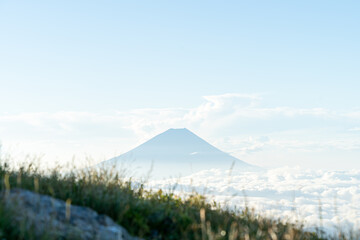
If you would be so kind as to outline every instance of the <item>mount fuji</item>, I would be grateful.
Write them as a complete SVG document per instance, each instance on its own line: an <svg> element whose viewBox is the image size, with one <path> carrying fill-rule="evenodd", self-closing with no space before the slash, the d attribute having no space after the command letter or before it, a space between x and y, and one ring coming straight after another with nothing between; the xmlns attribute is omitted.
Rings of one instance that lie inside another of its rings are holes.
<svg viewBox="0 0 360 240"><path fill-rule="evenodd" d="M129 168L135 173L134 177L150 173L151 178L159 178L185 176L199 171L213 168L224 169L229 169L233 166L238 170L251 171L259 169L259 167L253 166L230 155L216 148L185 128L182 129L170 129L154 137L130 151L108 160L102 162L97 165L104 168L113 167L117 169L124 168Z"/></svg>

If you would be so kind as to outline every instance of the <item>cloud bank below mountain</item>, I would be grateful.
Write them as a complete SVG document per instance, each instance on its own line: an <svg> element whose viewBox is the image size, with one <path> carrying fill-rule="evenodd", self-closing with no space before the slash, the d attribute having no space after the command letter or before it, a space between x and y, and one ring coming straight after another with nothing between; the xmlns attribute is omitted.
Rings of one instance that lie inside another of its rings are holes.
<svg viewBox="0 0 360 240"><path fill-rule="evenodd" d="M340 226L344 229L360 228L360 170L355 171L335 171L309 170L298 168L276 168L261 173L234 171L233 172L214 169L199 172L189 176L177 179L170 179L166 181L154 181L149 184L154 189L172 189L175 185L175 192L179 194L185 194L195 191L201 194L205 194L210 201L214 200L228 206L244 207L246 204L250 207L254 207L256 212L265 215L273 217L303 222L307 228L324 226L329 231L334 231L336 227Z"/></svg>

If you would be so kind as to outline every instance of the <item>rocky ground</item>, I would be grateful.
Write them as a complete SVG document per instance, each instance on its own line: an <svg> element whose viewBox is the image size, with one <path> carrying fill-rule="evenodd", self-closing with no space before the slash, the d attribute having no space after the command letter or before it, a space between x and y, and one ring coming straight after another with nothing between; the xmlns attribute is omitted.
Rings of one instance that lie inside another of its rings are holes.
<svg viewBox="0 0 360 240"><path fill-rule="evenodd" d="M72 238L84 240L90 240L94 239L101 240L139 240L138 238L130 236L126 230L107 216L99 214L91 209L79 206L71 205L70 201L63 201L45 195L41 195L27 190L17 189L13 189L2 193L6 207L12 211L13 221L20 226L28 230L33 231L34 235L40 237L45 235L57 239L67 239Z"/></svg>

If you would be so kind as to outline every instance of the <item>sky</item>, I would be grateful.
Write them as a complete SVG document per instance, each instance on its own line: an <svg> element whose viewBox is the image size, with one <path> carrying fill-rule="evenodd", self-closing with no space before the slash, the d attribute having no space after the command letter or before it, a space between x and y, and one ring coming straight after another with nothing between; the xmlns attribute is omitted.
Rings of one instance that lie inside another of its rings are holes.
<svg viewBox="0 0 360 240"><path fill-rule="evenodd" d="M49 163L88 156L100 161L124 152L169 128L187 128L217 147L249 163L265 167L301 166L306 168L347 170L360 168L360 98L358 93L360 88L360 28L359 1L178 1L80 1L0 1L0 138L2 149L17 158L27 154L36 154Z"/></svg>

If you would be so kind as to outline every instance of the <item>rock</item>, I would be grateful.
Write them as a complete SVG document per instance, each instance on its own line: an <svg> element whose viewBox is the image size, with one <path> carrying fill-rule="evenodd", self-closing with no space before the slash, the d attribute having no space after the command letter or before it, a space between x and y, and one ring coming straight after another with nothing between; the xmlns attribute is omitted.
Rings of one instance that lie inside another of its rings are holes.
<svg viewBox="0 0 360 240"><path fill-rule="evenodd" d="M100 240L139 240L139 238L131 237L124 228L117 224L106 215L101 215L89 208L78 206L68 204L61 200L53 198L49 196L37 194L30 191L19 189L14 189L6 193L3 193L3 197L5 206L12 211L14 217L13 221L20 226L25 226L25 229L32 231L35 236L39 237L46 235L58 239L63 239Z"/></svg>

